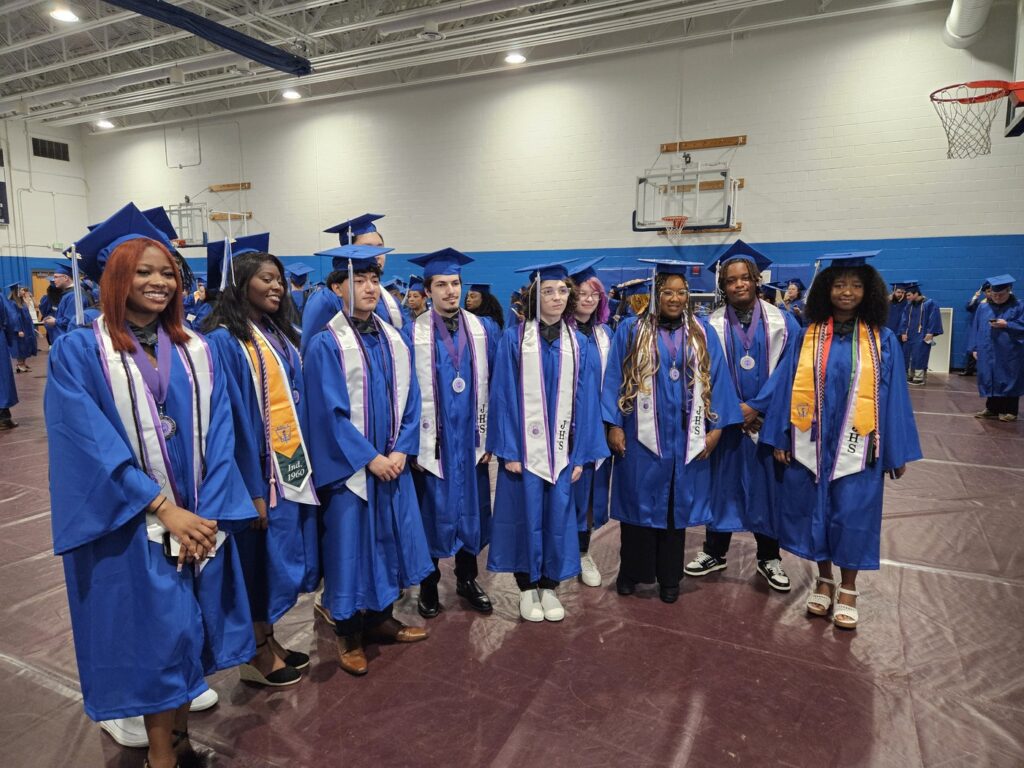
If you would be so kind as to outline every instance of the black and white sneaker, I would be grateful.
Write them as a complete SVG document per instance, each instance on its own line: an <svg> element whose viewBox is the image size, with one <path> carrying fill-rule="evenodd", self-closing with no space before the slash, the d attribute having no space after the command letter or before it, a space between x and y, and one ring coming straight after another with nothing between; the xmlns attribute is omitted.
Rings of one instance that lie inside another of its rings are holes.
<svg viewBox="0 0 1024 768"><path fill-rule="evenodd" d="M781 592L788 592L791 588L790 580L784 570L780 559L776 558L775 559L761 560L757 560L757 570L766 580L772 589Z"/></svg>
<svg viewBox="0 0 1024 768"><path fill-rule="evenodd" d="M684 566L684 571L687 575L698 577L727 568L727 563L725 559L715 557L700 550L694 560Z"/></svg>

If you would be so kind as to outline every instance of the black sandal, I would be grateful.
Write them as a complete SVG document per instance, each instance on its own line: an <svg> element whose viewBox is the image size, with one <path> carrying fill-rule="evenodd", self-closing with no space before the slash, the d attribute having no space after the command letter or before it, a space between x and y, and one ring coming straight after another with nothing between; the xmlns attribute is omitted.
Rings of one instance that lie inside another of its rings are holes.
<svg viewBox="0 0 1024 768"><path fill-rule="evenodd" d="M310 656L304 653L285 648L286 655L283 660L285 664L297 670L301 670L307 668L310 663ZM273 628L267 634L268 639L274 637Z"/></svg>
<svg viewBox="0 0 1024 768"><path fill-rule="evenodd" d="M256 666L250 663L239 664L240 679L245 682L271 687L283 687L295 684L301 680L301 676L296 669L288 665L264 675ZM257 644L257 649L267 646L268 640L266 639L261 643Z"/></svg>

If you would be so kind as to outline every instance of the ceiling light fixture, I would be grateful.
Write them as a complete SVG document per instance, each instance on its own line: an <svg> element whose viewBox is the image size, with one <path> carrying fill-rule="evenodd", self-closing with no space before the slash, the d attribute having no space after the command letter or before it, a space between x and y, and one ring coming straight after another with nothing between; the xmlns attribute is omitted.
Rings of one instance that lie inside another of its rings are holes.
<svg viewBox="0 0 1024 768"><path fill-rule="evenodd" d="M301 98L301 93L294 89L286 89L281 94L284 99L291 100L297 100Z"/></svg>
<svg viewBox="0 0 1024 768"><path fill-rule="evenodd" d="M506 55L504 59L505 63L514 65L521 64L526 62L526 57L522 54L517 52L513 52Z"/></svg>
<svg viewBox="0 0 1024 768"><path fill-rule="evenodd" d="M80 19L70 8L63 6L59 6L51 10L49 14L50 17L58 21L68 23L78 22Z"/></svg>
<svg viewBox="0 0 1024 768"><path fill-rule="evenodd" d="M115 127L114 123L109 120L105 119L99 119L95 124L98 128L105 129L110 129Z"/></svg>

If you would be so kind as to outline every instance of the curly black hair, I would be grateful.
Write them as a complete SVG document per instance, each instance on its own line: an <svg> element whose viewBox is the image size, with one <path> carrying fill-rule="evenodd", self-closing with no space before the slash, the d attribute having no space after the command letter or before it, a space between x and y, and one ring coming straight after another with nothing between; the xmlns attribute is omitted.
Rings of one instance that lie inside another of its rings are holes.
<svg viewBox="0 0 1024 768"><path fill-rule="evenodd" d="M497 325L499 329L504 329L504 313L499 301L491 293L483 293L481 296L481 301L476 310L466 310L477 316L487 317L493 320Z"/></svg>
<svg viewBox="0 0 1024 768"><path fill-rule="evenodd" d="M856 318L879 329L886 324L889 310L889 301L888 286L877 270L872 266L866 264L855 266L830 266L819 273L815 278L807 294L804 316L809 323L826 322L832 315L834 310L831 298L832 286L840 276L852 275L860 279L864 287L864 298L855 310Z"/></svg>
<svg viewBox="0 0 1024 768"><path fill-rule="evenodd" d="M525 320L531 320L535 319L537 312L537 296L536 292L541 281L535 280L529 284L528 289L523 297L523 303L522 307ZM568 287L570 292L562 318L570 318L574 315L578 299L578 290L574 282L569 277L561 281Z"/></svg>
<svg viewBox="0 0 1024 768"><path fill-rule="evenodd" d="M223 325L236 338L246 341L253 341L249 324L252 306L248 299L248 284L262 266L269 262L277 268L284 288L278 310L269 316L274 325L297 347L300 340L291 322L295 312L290 293L287 289L284 266L276 257L267 253L246 253L233 258L234 282L221 292L215 305L203 324L203 332L208 333Z"/></svg>
<svg viewBox="0 0 1024 768"><path fill-rule="evenodd" d="M747 267L748 273L756 289L760 289L761 283L761 277L759 271L753 262L748 259L740 257L733 257L722 262L718 271L717 285L720 292L725 296L725 282L728 269L731 265L738 263L742 264ZM759 290L754 291L760 296Z"/></svg>

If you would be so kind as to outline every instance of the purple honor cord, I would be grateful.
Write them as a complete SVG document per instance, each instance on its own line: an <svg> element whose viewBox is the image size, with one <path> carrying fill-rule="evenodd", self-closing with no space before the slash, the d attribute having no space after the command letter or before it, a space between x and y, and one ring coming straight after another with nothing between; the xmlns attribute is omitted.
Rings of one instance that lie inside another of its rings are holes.
<svg viewBox="0 0 1024 768"><path fill-rule="evenodd" d="M436 310L432 310L432 321L436 334L440 337L446 348L457 372L457 376L460 368L461 356L467 345L467 335L463 328L458 335L459 341L457 349L448 330L440 315Z"/></svg>
<svg viewBox="0 0 1024 768"><path fill-rule="evenodd" d="M171 355L173 345L168 334L161 323L158 327L157 362L156 369L137 340L131 355L150 392L161 411L167 398L171 367Z"/></svg>
<svg viewBox="0 0 1024 768"><path fill-rule="evenodd" d="M659 328L659 334L670 354L671 358L671 367L678 368L682 363L679 353L683 345L683 330L681 326L670 333L665 328Z"/></svg>
<svg viewBox="0 0 1024 768"><path fill-rule="evenodd" d="M750 323L747 329L744 329L731 305L727 305L726 316L730 327L737 335L740 339L746 355L749 351L753 345L757 329L760 324L762 315L760 301L755 300Z"/></svg>

